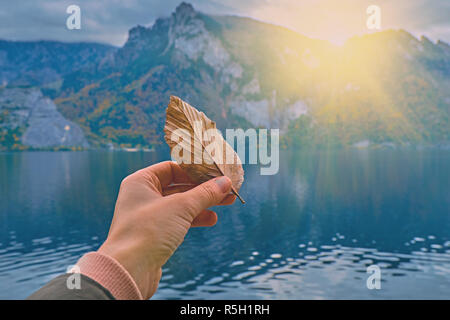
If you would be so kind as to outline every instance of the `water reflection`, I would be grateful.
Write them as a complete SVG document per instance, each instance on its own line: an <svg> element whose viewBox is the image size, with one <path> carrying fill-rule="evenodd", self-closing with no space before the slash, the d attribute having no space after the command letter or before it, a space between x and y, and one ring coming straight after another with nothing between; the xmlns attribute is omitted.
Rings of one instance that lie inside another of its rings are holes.
<svg viewBox="0 0 450 320"><path fill-rule="evenodd" d="M281 154L280 173L275 176L259 176L259 168L246 167L245 184L240 192L247 202L244 206L239 203L227 208L217 208L220 223L211 229L193 229L183 244L163 269L163 279L155 298L164 299L274 298L278 299L369 298L450 298L450 160L450 151L379 151L347 151ZM132 171L163 159L155 153L88 152L64 153L33 153L0 154L0 298L23 298L75 262L82 253L96 249L106 237L120 180ZM366 289L366 267L375 263L382 269L382 290Z"/></svg>

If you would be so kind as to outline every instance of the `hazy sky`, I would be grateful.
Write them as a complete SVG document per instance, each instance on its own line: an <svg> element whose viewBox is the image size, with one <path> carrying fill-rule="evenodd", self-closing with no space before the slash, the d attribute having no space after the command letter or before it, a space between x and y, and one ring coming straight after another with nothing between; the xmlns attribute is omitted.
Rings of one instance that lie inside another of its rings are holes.
<svg viewBox="0 0 450 320"><path fill-rule="evenodd" d="M440 39L450 43L450 0L193 0L189 2L199 11L212 14L231 14L251 17L287 27L307 36L329 40L335 43L341 43L351 36L368 32L366 25L367 16L366 9L369 5L378 5L381 9L381 29L402 28L417 36L425 35L435 41ZM181 1L176 0L15 0L0 0L0 38L16 40L32 40L45 39L67 41L94 41L122 45L126 39L128 30L137 24L151 25L157 17L169 16ZM81 30L67 30L66 25L67 14L66 8L73 3L81 7Z"/></svg>

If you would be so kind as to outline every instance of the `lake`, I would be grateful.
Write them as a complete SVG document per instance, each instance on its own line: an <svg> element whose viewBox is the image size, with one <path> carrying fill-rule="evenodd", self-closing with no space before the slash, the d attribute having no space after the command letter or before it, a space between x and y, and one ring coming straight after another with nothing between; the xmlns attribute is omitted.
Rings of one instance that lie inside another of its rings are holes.
<svg viewBox="0 0 450 320"><path fill-rule="evenodd" d="M450 299L450 150L351 150L286 153L280 154L280 172L273 176L260 176L258 166L245 166L245 181L240 193L247 202L244 206L238 201L230 207L218 208L219 220L215 227L192 229L181 246L163 269L163 277L154 299ZM0 154L0 299L23 299L75 263L83 253L98 248L107 235L120 182L127 175L138 169L168 158L153 152L122 152L91 151L87 152L32 152ZM366 283L368 277L367 266L376 265L381 269L381 289L368 290Z"/></svg>

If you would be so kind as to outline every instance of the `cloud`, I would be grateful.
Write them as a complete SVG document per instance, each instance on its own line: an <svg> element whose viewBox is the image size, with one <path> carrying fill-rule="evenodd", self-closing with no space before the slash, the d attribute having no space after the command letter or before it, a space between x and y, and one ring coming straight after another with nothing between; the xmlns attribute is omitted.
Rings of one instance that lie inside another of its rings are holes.
<svg viewBox="0 0 450 320"><path fill-rule="evenodd" d="M287 27L307 36L337 41L344 40L350 36L366 32L365 23L367 6L376 2L382 9L382 25L384 29L393 28L402 28L417 35L423 34L434 40L441 39L450 43L450 23L448 18L450 11L450 1L444 0L307 0L300 1L290 0L189 0L197 10L211 14L233 14L251 17ZM20 1L0 0L0 38L18 40L32 40L45 39L65 41L94 41L122 45L125 41L129 29L138 24L151 25L158 17L170 15L181 0L57 0L34 0ZM71 3L81 6L82 21L81 30L67 30L65 22L67 17L66 9Z"/></svg>

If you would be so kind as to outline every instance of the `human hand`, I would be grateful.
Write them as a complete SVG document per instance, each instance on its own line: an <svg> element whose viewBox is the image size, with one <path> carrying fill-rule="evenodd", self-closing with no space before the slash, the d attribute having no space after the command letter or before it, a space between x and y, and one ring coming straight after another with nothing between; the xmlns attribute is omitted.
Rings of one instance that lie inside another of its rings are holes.
<svg viewBox="0 0 450 320"><path fill-rule="evenodd" d="M190 227L211 226L215 225L217 221L217 214L207 208L217 205L228 205L233 203L236 197L230 193L231 189L231 180L227 177L221 177L213 179L197 186L192 184L184 171L174 162L166 161L151 166L133 173L122 181L108 237L98 251L114 258L131 274L138 286L144 298L148 299L155 293L162 274L162 267L182 242Z"/></svg>

